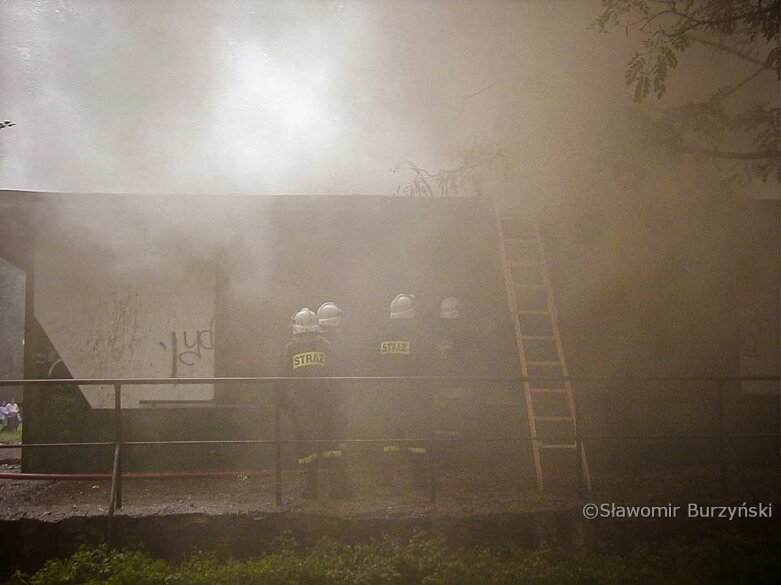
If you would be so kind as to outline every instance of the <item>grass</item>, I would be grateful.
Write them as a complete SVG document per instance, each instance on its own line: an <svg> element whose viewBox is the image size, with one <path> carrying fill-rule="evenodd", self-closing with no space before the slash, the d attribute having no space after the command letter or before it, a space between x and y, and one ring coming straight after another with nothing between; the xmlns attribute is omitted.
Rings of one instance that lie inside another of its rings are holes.
<svg viewBox="0 0 781 585"><path fill-rule="evenodd" d="M5 443L22 443L22 425L20 424L16 431L10 432L11 431L4 432L0 432L0 442Z"/></svg>
<svg viewBox="0 0 781 585"><path fill-rule="evenodd" d="M245 561L219 561L209 556L197 554L177 564L155 559L140 551L109 551L105 547L83 548L68 558L48 561L44 568L32 575L17 573L10 582L18 585L96 585L100 583L116 585L270 585L317 584L364 585L441 584L628 585L664 584L677 585L750 583L756 585L776 582L781 569L777 538L772 541L722 534L707 536L696 541L680 541L657 546L641 546L629 555L590 552L572 553L547 549L533 550L514 548L500 552L485 548L450 548L439 538L420 533L406 542L387 537L369 544L347 545L325 540L306 550L289 535L279 538L265 556Z"/></svg>

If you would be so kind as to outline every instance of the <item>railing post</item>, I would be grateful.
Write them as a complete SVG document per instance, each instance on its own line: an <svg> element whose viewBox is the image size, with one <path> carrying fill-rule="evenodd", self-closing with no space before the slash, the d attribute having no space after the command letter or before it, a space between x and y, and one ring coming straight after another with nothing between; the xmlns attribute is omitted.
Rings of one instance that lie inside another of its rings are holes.
<svg viewBox="0 0 781 585"><path fill-rule="evenodd" d="M121 384L114 384L115 404L115 446L112 473L112 477L108 510L106 531L106 543L109 548L112 548L114 543L114 520L115 510L121 508L122 503L121 482L121 442L122 438L121 411Z"/></svg>
<svg viewBox="0 0 781 585"><path fill-rule="evenodd" d="M429 491L429 500L432 505L436 504L437 491L435 467L435 439L434 405L437 389L425 390L426 394L422 396L424 407L425 432L424 434L426 439L424 443L426 447L425 457L426 461ZM436 384L433 388L439 388Z"/></svg>
<svg viewBox="0 0 781 585"><path fill-rule="evenodd" d="M282 455L281 432L281 417L278 403L275 407L274 431L275 451L275 499L277 507L282 505Z"/></svg>
<svg viewBox="0 0 781 585"><path fill-rule="evenodd" d="M428 461L428 468L429 498L432 505L436 504L437 491L435 467L434 452L434 446L435 442L431 437L427 442L427 448L426 457Z"/></svg>
<svg viewBox="0 0 781 585"><path fill-rule="evenodd" d="M575 458L576 474L578 486L578 494L582 499L586 494L585 483L585 479L583 471L583 446L579 428L575 420Z"/></svg>
<svg viewBox="0 0 781 585"><path fill-rule="evenodd" d="M121 384L114 384L115 406L115 439L117 456L116 467L117 467L116 474L116 508L121 510L123 501L122 490L121 452L122 434L122 415L121 392Z"/></svg>
<svg viewBox="0 0 781 585"><path fill-rule="evenodd" d="M779 400L779 406L778 413L779 419L777 445L778 449L777 471L777 501L780 508L781 506L781 380L779 380L778 394Z"/></svg>
<svg viewBox="0 0 781 585"><path fill-rule="evenodd" d="M725 420L724 397L724 380L720 379L717 382L718 406L718 427L719 449L719 471L721 495L726 498L728 489L727 482L726 453Z"/></svg>

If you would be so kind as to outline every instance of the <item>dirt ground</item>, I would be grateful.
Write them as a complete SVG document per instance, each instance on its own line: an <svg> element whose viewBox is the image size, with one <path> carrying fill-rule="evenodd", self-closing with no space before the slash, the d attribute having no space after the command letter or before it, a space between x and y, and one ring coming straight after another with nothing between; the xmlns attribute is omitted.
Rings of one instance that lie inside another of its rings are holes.
<svg viewBox="0 0 781 585"><path fill-rule="evenodd" d="M664 503L693 501L756 500L738 481L731 480L729 493L721 494L718 476L712 467L681 469L666 474L627 470L618 477L594 476L594 492L581 498L571 484L554 493L539 493L532 478L493 468L437 471L437 501L432 506L427 489L413 490L404 469L353 469L354 497L348 501L329 499L327 475L321 473L321 499L313 501L297 497L301 477L296 472L286 471L283 475L283 510L351 518L452 517L578 508L585 501L621 501L629 503ZM275 504L273 474L250 476L238 474L219 478L155 479L126 479L123 483L123 515L146 516L188 513L223 514L280 511ZM0 480L0 519L34 518L52 521L73 516L106 515L109 500L110 480L72 481ZM18 465L2 464L0 471L19 471Z"/></svg>
<svg viewBox="0 0 781 585"><path fill-rule="evenodd" d="M408 477L401 473L382 476L370 472L353 474L354 497L348 501L330 499L328 492L328 477L321 472L321 498L313 501L298 497L300 478L296 472L284 472L283 477L283 509L325 515L358 518L485 514L561 507L574 504L574 497L540 495L530 485L516 486L487 477L482 481L474 475L452 474L438 478L437 503L430 504L428 489L413 490L409 486ZM249 476L237 474L220 478L152 479L126 479L123 483L123 514L137 516L185 513L227 514L241 512L265 512L276 511L273 474ZM0 480L0 519L34 518L55 520L71 516L106 515L109 500L110 480L73 481L36 481ZM19 470L17 465L2 465L0 470L7 471Z"/></svg>

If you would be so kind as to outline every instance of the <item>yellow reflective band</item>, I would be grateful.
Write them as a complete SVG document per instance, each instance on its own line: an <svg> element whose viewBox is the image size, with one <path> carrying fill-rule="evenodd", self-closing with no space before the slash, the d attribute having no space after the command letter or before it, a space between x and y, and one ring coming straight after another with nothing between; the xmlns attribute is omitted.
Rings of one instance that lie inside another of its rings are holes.
<svg viewBox="0 0 781 585"><path fill-rule="evenodd" d="M398 452L401 450L399 446L387 446L383 448L383 452L388 453L394 452Z"/></svg>
<svg viewBox="0 0 781 585"><path fill-rule="evenodd" d="M410 447L409 450L410 453L419 454L426 454L426 448L412 447Z"/></svg>
<svg viewBox="0 0 781 585"><path fill-rule="evenodd" d="M292 366L294 370L300 367L311 366L324 366L326 362L326 355L324 352L314 351L306 352L293 355L293 359Z"/></svg>
<svg viewBox="0 0 781 585"><path fill-rule="evenodd" d="M380 355L410 355L410 341L406 340L389 340L381 342L380 347Z"/></svg>
<svg viewBox="0 0 781 585"><path fill-rule="evenodd" d="M308 464L314 462L317 458L317 454L311 454L311 455L304 457L298 459L298 464L301 465Z"/></svg>
<svg viewBox="0 0 781 585"><path fill-rule="evenodd" d="M325 458L336 457L341 457L342 455L342 451L340 450L332 450L328 451L324 451L320 453L321 456Z"/></svg>

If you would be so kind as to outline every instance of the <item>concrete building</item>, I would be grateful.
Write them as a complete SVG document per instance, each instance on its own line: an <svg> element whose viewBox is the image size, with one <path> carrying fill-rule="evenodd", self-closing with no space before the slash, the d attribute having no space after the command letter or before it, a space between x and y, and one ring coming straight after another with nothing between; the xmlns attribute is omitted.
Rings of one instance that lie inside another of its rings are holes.
<svg viewBox="0 0 781 585"><path fill-rule="evenodd" d="M434 320L441 295L456 294L463 300L479 357L468 365L473 375L511 376L518 373L512 327L507 309L491 209L485 200L469 198L401 198L358 196L231 197L96 195L2 191L0 195L0 257L26 273L24 375L29 378L275 376L280 352L289 334L288 319L296 309L332 299L346 311L346 326L363 375L373 375L364 349L385 323L388 303L399 291L417 294L425 319ZM778 374L779 364L779 202L737 202L685 219L689 230L659 227L660 239L647 241L647 250L595 245L575 214L551 213L541 217L559 308L565 352L574 375ZM207 385L127 386L123 394L127 440L237 438L270 438L272 414L268 389ZM582 428L596 434L629 427L660 432L686 423L705 430L712 422L697 418L704 402L679 388L657 387L639 397L602 384L580 385ZM25 442L111 441L113 394L111 387L66 385L25 390ZM125 461L126 469L250 468L271 460L266 447L212 447L129 448ZM482 387L475 419L490 434L528 434L519 388L496 385ZM107 448L24 451L23 468L30 471L107 470L112 456ZM778 386L743 386L744 398L736 409L742 425L772 427L779 415L769 407ZM476 457L510 457L526 467L529 455L510 444L498 449L475 448ZM354 432L372 429L369 407L355 411ZM627 255L646 258L624 274ZM654 248L680 251L654 260ZM681 240L670 244L670 232Z"/></svg>

